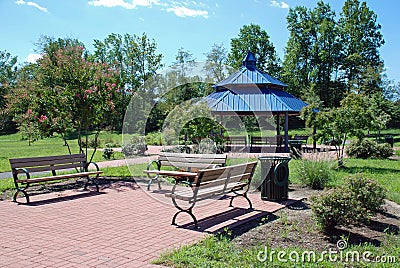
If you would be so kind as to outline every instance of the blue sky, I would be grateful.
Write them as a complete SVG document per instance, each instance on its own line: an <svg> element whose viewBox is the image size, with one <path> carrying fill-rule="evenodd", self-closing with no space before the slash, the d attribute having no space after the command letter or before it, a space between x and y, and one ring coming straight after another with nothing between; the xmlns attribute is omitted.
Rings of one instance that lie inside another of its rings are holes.
<svg viewBox="0 0 400 268"><path fill-rule="evenodd" d="M70 37L78 39L84 43L89 50L93 53L93 39L103 40L111 33L139 35L144 32L158 43L158 51L164 55L163 63L167 66L171 65L179 48L183 48L191 52L198 61L205 61L204 53L208 52L214 43L219 44L223 43L229 50L230 40L238 35L240 28L251 23L258 24L267 31L281 59L283 59L284 50L289 34L286 28L286 17L290 8L299 5L304 5L311 8L316 6L317 0L309 0L305 1L297 0L274 1L268 0L219 0L215 1L205 0L89 0L0 0L0 15L1 35L0 50L9 52L14 56L18 56L18 61L23 62L33 58L35 53L35 44L41 35L46 35L58 38ZM382 26L382 31L386 43L381 49L381 55L384 61L388 78L400 83L400 35L398 31L398 10L400 10L400 0L383 0L379 1L367 0L367 4L378 16L378 21ZM326 0L339 16L344 0Z"/></svg>

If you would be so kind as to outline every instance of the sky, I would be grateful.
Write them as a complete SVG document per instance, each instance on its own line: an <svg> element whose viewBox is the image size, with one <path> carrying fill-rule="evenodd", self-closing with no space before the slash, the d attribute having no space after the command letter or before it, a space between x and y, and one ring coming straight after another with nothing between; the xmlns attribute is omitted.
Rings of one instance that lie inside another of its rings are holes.
<svg viewBox="0 0 400 268"><path fill-rule="evenodd" d="M92 53L94 40L104 40L110 33L137 35L144 33L156 42L158 48L157 52L164 54L163 63L167 66L171 66L180 47L192 53L196 61L205 61L205 53L209 52L214 44L222 44L229 50L231 39L237 37L240 29L243 25L258 24L267 32L279 56L283 60L285 47L289 36L286 23L286 18L290 8L300 5L312 8L316 7L317 0L287 0L283 1L265 0L183 0L84 0L0 0L0 23L1 27L0 44L0 51L6 51L17 57L19 63L30 62L37 58L36 44L42 34L57 38L75 38L83 42L88 50ZM400 82L400 35L398 29L398 10L400 10L400 0L366 0L367 4L377 15L377 21L382 27L381 31L385 40L385 44L380 50L381 56L385 64L387 78L396 82ZM345 0L325 0L339 16Z"/></svg>

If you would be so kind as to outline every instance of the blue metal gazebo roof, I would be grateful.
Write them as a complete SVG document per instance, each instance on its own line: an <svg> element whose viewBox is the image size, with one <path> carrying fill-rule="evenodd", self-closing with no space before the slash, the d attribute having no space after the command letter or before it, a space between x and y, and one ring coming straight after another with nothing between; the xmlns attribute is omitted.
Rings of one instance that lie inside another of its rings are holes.
<svg viewBox="0 0 400 268"><path fill-rule="evenodd" d="M278 113L282 112L295 113L299 113L301 109L308 104L283 90L287 85L275 78L267 74L260 71L256 68L256 59L252 53L249 51L244 60L241 69L227 78L214 85L217 91L207 96L206 100L213 112L220 112L222 113L233 112L245 114L267 112Z"/></svg>

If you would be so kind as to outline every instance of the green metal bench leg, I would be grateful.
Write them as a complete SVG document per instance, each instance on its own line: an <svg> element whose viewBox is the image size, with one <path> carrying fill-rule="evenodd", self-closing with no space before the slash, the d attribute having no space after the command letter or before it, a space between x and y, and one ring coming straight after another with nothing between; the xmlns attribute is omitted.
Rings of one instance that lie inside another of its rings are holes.
<svg viewBox="0 0 400 268"><path fill-rule="evenodd" d="M233 200L235 197L242 196L248 201L249 205L249 209L253 209L253 207L251 201L248 197L247 195L247 191L246 191L243 193L242 194L235 191L232 191L232 192L237 195L232 196L230 202L229 206L232 207L233 207Z"/></svg>
<svg viewBox="0 0 400 268"><path fill-rule="evenodd" d="M29 204L30 202L29 196L27 192L25 190L21 189L16 189L18 190L14 193L13 198L13 202L17 202L16 198L17 198L19 192L22 192L24 195L26 199L26 204Z"/></svg>
<svg viewBox="0 0 400 268"><path fill-rule="evenodd" d="M191 208L187 210L181 210L175 213L175 215L173 217L172 221L172 225L177 225L176 223L176 219L178 215L179 214L183 212L185 212L189 214L192 218L196 229L197 227L198 229L198 223L196 218L192 212L192 208Z"/></svg>
<svg viewBox="0 0 400 268"><path fill-rule="evenodd" d="M172 225L177 225L176 223L176 219L178 215L179 214L183 212L188 213L192 218L194 222L195 228L198 228L198 224L197 220L192 211L193 208L195 204L195 202L193 202L191 206L189 208L185 209L184 209L178 205L174 197L172 197L172 201L174 205L179 211L174 214L172 221Z"/></svg>
<svg viewBox="0 0 400 268"><path fill-rule="evenodd" d="M150 191L150 187L153 181L156 180L158 184L158 189L161 190L161 186L160 181L158 178L159 178L158 174L156 177L152 178L150 178L147 186L147 190Z"/></svg>
<svg viewBox="0 0 400 268"><path fill-rule="evenodd" d="M99 192L99 186L97 180L98 176L97 174L96 178L93 178L87 177L87 182L85 183L84 190L87 190L87 188L89 184L90 183L94 184L96 188L96 191Z"/></svg>

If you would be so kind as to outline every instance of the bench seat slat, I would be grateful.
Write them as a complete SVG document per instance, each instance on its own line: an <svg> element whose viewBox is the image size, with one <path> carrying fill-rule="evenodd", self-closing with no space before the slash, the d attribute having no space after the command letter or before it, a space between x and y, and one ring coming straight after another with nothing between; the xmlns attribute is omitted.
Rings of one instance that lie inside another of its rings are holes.
<svg viewBox="0 0 400 268"><path fill-rule="evenodd" d="M226 159L228 155L224 154L200 154L202 155L196 154L178 153L161 152L159 155L159 157L176 157L191 158L200 159L198 158L205 159Z"/></svg>
<svg viewBox="0 0 400 268"><path fill-rule="evenodd" d="M82 163L77 163L75 164L70 164L60 165L48 166L30 167L26 167L29 173L42 172L46 171L59 170L69 169L76 168L81 168L83 167ZM21 170L17 170L17 173L25 173Z"/></svg>
<svg viewBox="0 0 400 268"><path fill-rule="evenodd" d="M19 179L15 181L18 183L35 183L39 182L55 180L60 179L65 179L83 177L87 177L87 176L100 174L103 172L101 171L94 171L90 172L85 172L69 174L60 175L37 178L25 179Z"/></svg>

